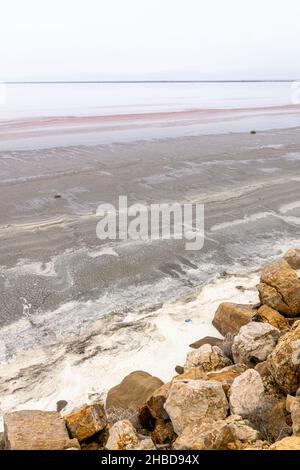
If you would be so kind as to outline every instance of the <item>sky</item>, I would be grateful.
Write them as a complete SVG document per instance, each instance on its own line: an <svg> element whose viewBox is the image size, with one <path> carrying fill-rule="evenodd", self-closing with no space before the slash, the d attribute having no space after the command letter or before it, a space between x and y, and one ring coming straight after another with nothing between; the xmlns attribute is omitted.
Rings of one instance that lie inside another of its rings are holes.
<svg viewBox="0 0 300 470"><path fill-rule="evenodd" d="M0 0L0 81L39 80L129 80L192 79L196 80L223 79L300 79L300 0Z"/></svg>

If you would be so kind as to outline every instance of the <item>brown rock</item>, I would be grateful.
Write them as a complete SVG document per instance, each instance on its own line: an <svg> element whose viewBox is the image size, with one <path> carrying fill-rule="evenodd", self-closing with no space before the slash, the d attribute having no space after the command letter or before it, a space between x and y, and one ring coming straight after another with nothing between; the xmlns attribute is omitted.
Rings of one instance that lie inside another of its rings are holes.
<svg viewBox="0 0 300 470"><path fill-rule="evenodd" d="M291 426L287 424L287 415L285 407L285 399L278 400L274 399L265 399L253 413L248 415L247 418L253 427L259 431L263 439L270 442L274 442L279 439L291 434Z"/></svg>
<svg viewBox="0 0 300 470"><path fill-rule="evenodd" d="M107 396L106 403L106 409L108 414L118 416L122 415L127 412L133 417L138 414L139 410L146 402L153 392L163 385L162 381L146 372L142 371L134 371L124 378L120 384L110 389Z"/></svg>
<svg viewBox="0 0 300 470"><path fill-rule="evenodd" d="M283 257L292 268L296 270L300 269L300 249L291 249L287 251Z"/></svg>
<svg viewBox="0 0 300 470"><path fill-rule="evenodd" d="M275 348L268 358L267 363L271 374L278 385L285 394L292 394L296 392L300 382L300 322L296 322L293 326L290 331L283 335Z"/></svg>
<svg viewBox="0 0 300 470"><path fill-rule="evenodd" d="M168 383L163 385L155 391L154 392L147 401L146 404L152 416L156 419L165 419L163 420L169 419L169 417L164 407L165 402L171 385L171 383Z"/></svg>
<svg viewBox="0 0 300 470"><path fill-rule="evenodd" d="M4 433L5 449L10 450L62 450L74 447L80 448L78 441L75 439L70 439L63 419L57 412L37 411L17 411L4 414Z"/></svg>
<svg viewBox="0 0 300 470"><path fill-rule="evenodd" d="M288 394L286 397L286 409L288 413L291 413L291 407L294 402L296 399L297 398L293 396Z"/></svg>
<svg viewBox="0 0 300 470"><path fill-rule="evenodd" d="M175 438L176 436L174 432L173 426L171 421L167 421L160 419L156 422L154 430L151 434L151 437L153 441L156 445L167 444L171 443Z"/></svg>
<svg viewBox="0 0 300 470"><path fill-rule="evenodd" d="M212 322L215 328L224 336L229 333L234 335L237 334L241 327L251 321L253 316L258 312L253 305L245 305L229 303L221 303L215 314Z"/></svg>
<svg viewBox="0 0 300 470"><path fill-rule="evenodd" d="M200 348L201 346L205 344L209 344L212 346L220 346L221 343L222 345L223 339L218 338L209 336L207 336L203 338L190 344L189 347L196 349Z"/></svg>
<svg viewBox="0 0 300 470"><path fill-rule="evenodd" d="M272 445L271 444L270 450L300 450L300 436L290 436L282 439L276 442Z"/></svg>
<svg viewBox="0 0 300 470"><path fill-rule="evenodd" d="M107 420L103 404L102 402L89 405L84 407L71 413L64 417L68 430L70 434L73 438L77 438L79 442L80 442L86 439L103 430L107 424Z"/></svg>
<svg viewBox="0 0 300 470"><path fill-rule="evenodd" d="M282 331L288 330L290 326L289 323L288 319L287 319L277 311L270 307L266 305L262 305L258 310L257 314L254 319L255 321L259 321L264 323L268 323L274 327L277 328Z"/></svg>
<svg viewBox="0 0 300 470"><path fill-rule="evenodd" d="M284 259L276 262L266 265L261 272L260 284L258 286L261 302L282 313L288 316L295 317L300 313L300 281L295 270L291 268L289 264Z"/></svg>
<svg viewBox="0 0 300 470"><path fill-rule="evenodd" d="M183 366L177 365L175 368L175 372L178 374L182 374L184 372L184 368Z"/></svg>

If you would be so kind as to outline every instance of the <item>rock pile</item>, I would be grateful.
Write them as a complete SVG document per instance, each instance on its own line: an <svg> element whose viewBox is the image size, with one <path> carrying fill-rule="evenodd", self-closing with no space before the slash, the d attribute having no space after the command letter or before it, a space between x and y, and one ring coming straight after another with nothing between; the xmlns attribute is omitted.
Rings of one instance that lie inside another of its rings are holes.
<svg viewBox="0 0 300 470"><path fill-rule="evenodd" d="M300 281L296 270L300 268L300 250L289 250L281 260L267 265L262 269L259 287L260 305L246 305L222 303L215 313L213 324L225 339L209 337L203 338L191 344L192 350L188 353L184 367L177 366L176 370L180 372L164 384L160 379L142 371L132 372L117 386L109 390L105 405L101 402L89 404L62 417L64 412L22 411L6 413L4 417L4 433L0 440L0 449L22 449L143 450L166 449L189 450L242 450L246 449L275 450L300 450Z"/></svg>

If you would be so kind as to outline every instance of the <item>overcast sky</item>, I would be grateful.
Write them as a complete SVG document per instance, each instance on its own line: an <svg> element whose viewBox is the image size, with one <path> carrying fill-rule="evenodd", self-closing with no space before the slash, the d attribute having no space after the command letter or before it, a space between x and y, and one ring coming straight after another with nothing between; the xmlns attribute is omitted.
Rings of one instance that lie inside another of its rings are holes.
<svg viewBox="0 0 300 470"><path fill-rule="evenodd" d="M0 19L0 81L17 80L138 79L211 79L300 78L300 0L295 0L1 0Z"/></svg>

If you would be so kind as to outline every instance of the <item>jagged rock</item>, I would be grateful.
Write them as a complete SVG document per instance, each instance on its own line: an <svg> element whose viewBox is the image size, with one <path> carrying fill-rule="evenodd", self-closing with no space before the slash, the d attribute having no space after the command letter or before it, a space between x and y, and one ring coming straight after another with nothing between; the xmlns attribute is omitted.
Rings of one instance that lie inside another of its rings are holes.
<svg viewBox="0 0 300 470"><path fill-rule="evenodd" d="M193 349L197 349L204 345L205 344L209 344L212 346L219 346L222 344L223 340L223 339L218 338L209 336L207 336L203 338L190 344L189 347L191 347Z"/></svg>
<svg viewBox="0 0 300 470"><path fill-rule="evenodd" d="M272 450L300 450L300 436L290 436L282 439L276 442L272 445L271 445L269 449Z"/></svg>
<svg viewBox="0 0 300 470"><path fill-rule="evenodd" d="M70 439L63 419L57 412L39 411L36 410L30 411L23 411L8 412L4 416L4 438L6 450L63 450L75 447L80 448L77 439Z"/></svg>
<svg viewBox="0 0 300 470"><path fill-rule="evenodd" d="M106 450L128 450L132 449L139 444L139 438L137 433L131 422L128 420L122 420L115 423L109 430L109 436L106 445Z"/></svg>
<svg viewBox="0 0 300 470"><path fill-rule="evenodd" d="M142 439L136 446L134 446L132 450L156 450L156 448L151 438L144 438L146 439Z"/></svg>
<svg viewBox="0 0 300 470"><path fill-rule="evenodd" d="M164 407L165 402L171 385L171 383L168 383L163 385L156 390L154 392L148 399L146 403L146 405L148 408L152 416L156 419L165 419L163 420L169 419L169 417Z"/></svg>
<svg viewBox="0 0 300 470"><path fill-rule="evenodd" d="M247 325L243 326L235 337L233 343L232 350L234 361L237 363L243 363L250 366L266 360L275 347L280 335L280 331L267 323L249 322Z"/></svg>
<svg viewBox="0 0 300 470"><path fill-rule="evenodd" d="M292 424L293 434L296 436L300 436L300 397L296 397L292 404L291 405L291 412Z"/></svg>
<svg viewBox="0 0 300 470"><path fill-rule="evenodd" d="M292 268L296 270L300 269L300 249L291 249L287 251L283 257L285 260Z"/></svg>
<svg viewBox="0 0 300 470"><path fill-rule="evenodd" d="M194 367L198 368L204 372L209 372L215 370L221 369L232 364L231 360L225 356L222 350L217 346L212 346L209 344L203 344L200 348L195 350L188 353L185 365L185 371L190 369Z"/></svg>
<svg viewBox="0 0 300 470"><path fill-rule="evenodd" d="M287 394L292 394L296 392L300 382L300 320L292 326L291 330L280 338L277 345L268 358L267 363L271 374L281 389Z"/></svg>
<svg viewBox="0 0 300 470"><path fill-rule="evenodd" d="M79 410L75 410L69 414L64 417L69 433L73 438L77 438L79 442L80 442L86 439L103 430L107 424L107 420L105 412L103 403L99 402L91 405L87 405Z"/></svg>
<svg viewBox="0 0 300 470"><path fill-rule="evenodd" d="M171 421L167 421L160 419L159 418L156 422L155 427L151 435L153 442L158 445L163 444L167 444L171 443L174 439L176 435L175 435L173 426Z"/></svg>
<svg viewBox="0 0 300 470"><path fill-rule="evenodd" d="M259 407L262 402L264 398L264 386L261 377L259 373L253 369L248 369L235 379L234 380L231 386L229 403L232 414L240 415L243 417L248 415L252 413Z"/></svg>
<svg viewBox="0 0 300 470"><path fill-rule="evenodd" d="M176 434L180 435L186 426L196 421L209 418L216 419L222 419L226 417L228 408L228 403L224 392L221 383L212 380L208 381L204 380L177 380L172 383L166 402L164 406L167 412L170 417Z"/></svg>
<svg viewBox="0 0 300 470"><path fill-rule="evenodd" d="M237 448L243 442L251 443L259 439L259 433L250 427L247 422L243 420L240 416L234 416L234 415L224 420L209 420L201 422L197 422L190 424L184 429L182 434L177 438L172 447L177 450L226 450L232 447L230 444L236 444Z"/></svg>
<svg viewBox="0 0 300 470"><path fill-rule="evenodd" d="M289 323L288 319L286 318L277 311L270 307L266 305L262 305L258 310L257 314L254 318L255 321L259 321L261 322L268 323L274 327L277 328L282 331L288 330L290 326Z"/></svg>
<svg viewBox="0 0 300 470"><path fill-rule="evenodd" d="M300 313L300 281L295 270L291 268L289 264L284 260L283 260L268 264L264 267L261 273L260 283L258 287L261 302L282 313L288 316L295 317Z"/></svg>
<svg viewBox="0 0 300 470"><path fill-rule="evenodd" d="M106 401L106 409L109 416L125 416L128 412L128 418L132 418L134 420L138 413L140 408L145 404L149 396L164 383L159 378L155 377L144 371L135 371L126 376L121 383L109 390Z"/></svg>
<svg viewBox="0 0 300 470"><path fill-rule="evenodd" d="M224 336L225 336L229 333L234 335L237 334L241 327L251 321L253 317L257 312L253 305L246 305L230 303L221 303L218 308L215 314L212 322L215 328Z"/></svg>
<svg viewBox="0 0 300 470"><path fill-rule="evenodd" d="M228 366L220 370L216 371L208 372L207 375L207 379L210 380L215 380L220 381L226 394L227 395L233 382L235 378L242 374L247 368L245 365L241 364L233 364L235 365Z"/></svg>

